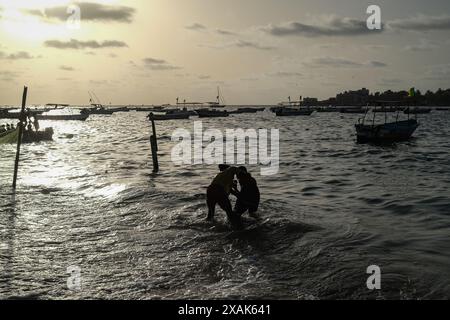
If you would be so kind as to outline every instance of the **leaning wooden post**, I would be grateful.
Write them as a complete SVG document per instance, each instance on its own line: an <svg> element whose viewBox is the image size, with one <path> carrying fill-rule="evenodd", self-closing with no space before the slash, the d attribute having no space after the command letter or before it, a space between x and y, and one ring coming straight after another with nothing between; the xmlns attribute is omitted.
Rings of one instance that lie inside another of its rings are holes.
<svg viewBox="0 0 450 320"><path fill-rule="evenodd" d="M152 114L151 112L149 117L152 124L152 133L153 133L150 138L151 147L152 151L153 167L153 173L155 173L159 172L158 153L158 148L156 132L156 129L153 112Z"/></svg>
<svg viewBox="0 0 450 320"><path fill-rule="evenodd" d="M23 133L24 125L24 118L26 117L25 112L26 103L28 87L24 87L24 89L22 101L22 105L18 127L19 125L19 130L18 137L16 154L15 165L14 169L13 186L12 185L14 192L16 189L16 185L17 181L18 171L20 156L20 152Z"/></svg>

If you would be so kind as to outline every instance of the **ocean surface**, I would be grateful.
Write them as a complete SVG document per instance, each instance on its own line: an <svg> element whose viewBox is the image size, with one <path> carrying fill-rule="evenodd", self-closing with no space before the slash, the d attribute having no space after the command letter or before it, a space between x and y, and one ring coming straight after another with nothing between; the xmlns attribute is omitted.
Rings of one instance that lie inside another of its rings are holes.
<svg viewBox="0 0 450 320"><path fill-rule="evenodd" d="M277 118L267 111L256 114L233 115L228 118L202 120L205 129L275 128L280 130L280 172L273 176L261 176L258 165L248 167L258 181L262 195L259 221L245 216L246 230L234 231L227 225L224 212L217 210L215 223L206 222L205 190L217 172L216 165L177 166L171 162L172 132L179 127L193 131L193 119L157 123L161 171L153 175L149 140L150 126L145 113L118 113L111 116L92 116L85 122L41 122L41 128L52 126L55 131L55 141L23 146L17 193L14 198L11 193L15 146L0 144L0 298L63 299L204 299L216 298L237 299L450 299L450 112L435 112L419 117L421 125L412 141L386 146L356 144L354 126L360 114L315 113L310 117ZM367 289L367 267L377 265L381 270L381 290L373 291ZM68 290L71 266L80 269L81 290Z"/></svg>

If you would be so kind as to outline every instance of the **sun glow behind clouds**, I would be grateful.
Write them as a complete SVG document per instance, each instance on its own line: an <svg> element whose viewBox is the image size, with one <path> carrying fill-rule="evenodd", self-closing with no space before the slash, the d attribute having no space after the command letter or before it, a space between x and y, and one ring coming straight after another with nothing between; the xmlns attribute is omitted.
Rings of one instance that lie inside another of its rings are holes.
<svg viewBox="0 0 450 320"><path fill-rule="evenodd" d="M43 13L45 12L45 8L55 6L68 5L72 2L69 0L12 0L0 0L0 5L3 9L2 14L1 28L5 35L10 37L15 40L37 41L41 41L50 37L69 37L74 31L66 26L66 24L61 22L49 23L36 16L27 15L23 10L38 10Z"/></svg>

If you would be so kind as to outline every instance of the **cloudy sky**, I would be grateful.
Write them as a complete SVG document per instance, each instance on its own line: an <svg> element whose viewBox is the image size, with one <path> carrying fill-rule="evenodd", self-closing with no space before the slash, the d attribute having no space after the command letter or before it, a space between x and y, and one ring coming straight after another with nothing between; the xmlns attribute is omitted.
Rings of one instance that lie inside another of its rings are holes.
<svg viewBox="0 0 450 320"><path fill-rule="evenodd" d="M29 102L33 104L53 102L77 104L88 104L89 98L88 91L94 91L104 104L151 104L174 103L177 97L191 101L208 101L214 99L219 85L228 104L273 104L292 96L330 97L343 90L366 87L373 91L391 89L406 89L414 86L422 90L450 87L450 1L446 0L339 0L122 0L77 2L61 0L0 0L0 104L19 104L23 84L30 86ZM371 31L366 27L367 7L373 3L381 7L383 31ZM70 4L76 4L81 10L80 28L73 28L76 24L68 24Z"/></svg>

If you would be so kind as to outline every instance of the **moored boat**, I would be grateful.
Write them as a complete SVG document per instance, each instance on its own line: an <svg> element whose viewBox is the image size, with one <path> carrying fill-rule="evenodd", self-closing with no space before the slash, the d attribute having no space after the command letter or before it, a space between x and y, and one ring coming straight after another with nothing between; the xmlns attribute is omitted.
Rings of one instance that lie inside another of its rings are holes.
<svg viewBox="0 0 450 320"><path fill-rule="evenodd" d="M147 116L150 120L153 116L153 120L157 121L172 120L176 120L189 119L191 115L191 113L187 111L181 110L172 110L165 113L151 113Z"/></svg>
<svg viewBox="0 0 450 320"><path fill-rule="evenodd" d="M84 112L86 112L90 114L91 115L112 115L115 111L111 109L106 109L102 104L98 103L91 103L91 108L84 109Z"/></svg>
<svg viewBox="0 0 450 320"><path fill-rule="evenodd" d="M369 111L368 109L364 117L359 119L357 124L355 125L358 143L389 143L405 141L410 139L419 126L417 119L410 119L408 114L408 120L399 120L399 117L401 109L397 107L397 115L394 121L388 122L388 113L383 101L379 103L383 106L379 109L385 110L384 124L376 124L376 115L382 111L377 112L377 106L372 110L373 118L370 124L365 123Z"/></svg>
<svg viewBox="0 0 450 320"><path fill-rule="evenodd" d="M89 118L90 114L87 112L83 110L80 114L47 114L37 115L35 116L37 120L58 121L85 121Z"/></svg>
<svg viewBox="0 0 450 320"><path fill-rule="evenodd" d="M356 124L357 139L358 143L365 143L372 142L376 143L389 142L399 142L409 140L413 134L419 126L419 122L415 119L411 119L407 120L377 125Z"/></svg>

